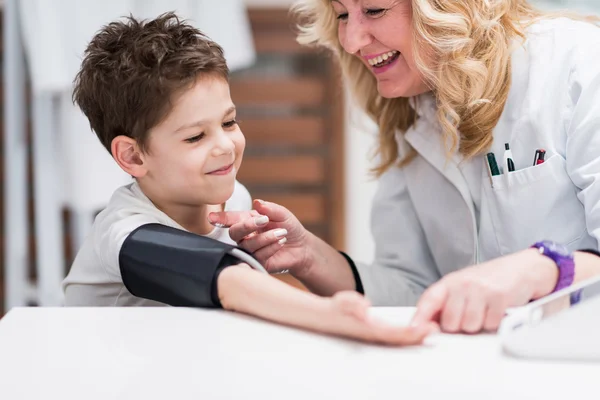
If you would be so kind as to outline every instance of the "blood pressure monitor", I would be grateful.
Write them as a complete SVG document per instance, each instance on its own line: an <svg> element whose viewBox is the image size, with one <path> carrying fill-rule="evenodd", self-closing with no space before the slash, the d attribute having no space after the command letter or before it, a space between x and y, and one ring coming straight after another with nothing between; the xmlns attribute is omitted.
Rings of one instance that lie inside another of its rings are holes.
<svg viewBox="0 0 600 400"><path fill-rule="evenodd" d="M507 354L515 357L554 360L589 361L600 362L600 276L568 287L532 302L525 306L510 310L502 322L498 333L500 337L503 351Z"/></svg>

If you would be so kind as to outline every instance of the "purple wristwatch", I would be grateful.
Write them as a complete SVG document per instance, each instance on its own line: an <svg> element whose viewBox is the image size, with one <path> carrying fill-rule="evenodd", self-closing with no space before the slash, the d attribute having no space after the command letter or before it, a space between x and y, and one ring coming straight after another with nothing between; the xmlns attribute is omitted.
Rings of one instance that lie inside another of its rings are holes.
<svg viewBox="0 0 600 400"><path fill-rule="evenodd" d="M548 257L554 261L559 271L559 275L557 283L553 291L554 292L569 286L573 283L575 272L574 254L565 246L551 241L546 240L534 244L531 248L537 248L540 253Z"/></svg>

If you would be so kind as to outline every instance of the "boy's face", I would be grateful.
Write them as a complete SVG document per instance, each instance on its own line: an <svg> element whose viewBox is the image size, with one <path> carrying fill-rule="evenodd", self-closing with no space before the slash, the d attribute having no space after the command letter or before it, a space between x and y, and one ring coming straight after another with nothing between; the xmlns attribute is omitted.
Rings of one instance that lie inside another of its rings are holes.
<svg viewBox="0 0 600 400"><path fill-rule="evenodd" d="M160 124L151 129L148 140L147 152L143 155L146 174L142 177L144 188L150 191L156 200L184 206L196 206L206 204L222 204L232 195L236 176L241 163L245 146L245 139L235 120L236 112L230 94L228 82L219 77L205 77L196 81L194 86L175 99L172 110Z"/></svg>

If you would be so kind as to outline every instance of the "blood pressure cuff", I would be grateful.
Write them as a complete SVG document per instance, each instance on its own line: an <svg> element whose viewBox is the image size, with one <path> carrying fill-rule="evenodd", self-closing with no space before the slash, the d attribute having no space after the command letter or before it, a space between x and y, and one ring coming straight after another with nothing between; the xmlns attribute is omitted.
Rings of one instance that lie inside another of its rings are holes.
<svg viewBox="0 0 600 400"><path fill-rule="evenodd" d="M159 224L145 224L133 231L124 241L119 254L119 263L122 279L127 290L135 296L156 301L174 306L197 307L221 307L218 295L216 282L219 274L224 268L242 262L228 253L236 247L213 239Z"/></svg>

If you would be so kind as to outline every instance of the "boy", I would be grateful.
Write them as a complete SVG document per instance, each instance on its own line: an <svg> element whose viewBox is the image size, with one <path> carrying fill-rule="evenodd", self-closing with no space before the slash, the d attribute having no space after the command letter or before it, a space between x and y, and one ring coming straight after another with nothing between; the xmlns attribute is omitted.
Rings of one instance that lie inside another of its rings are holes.
<svg viewBox="0 0 600 400"><path fill-rule="evenodd" d="M81 248L63 285L66 306L155 306L162 305L220 307L307 329L364 340L398 344L420 343L428 332L427 328L394 328L368 318L366 300L354 292L341 293L333 298L324 298L295 289L261 272L256 271L230 254L234 247L226 228L212 226L207 219L210 212L250 210L251 198L244 187L235 180L243 155L245 139L235 119L236 111L229 94L227 66L220 47L171 12L150 21L138 21L132 17L109 24L96 34L87 48L81 69L75 80L74 99L89 120L93 130L121 168L134 178L134 182L117 190L106 208L96 218L92 232ZM284 246L287 231L275 229L263 236L273 249ZM265 226L269 219L254 212L256 227Z"/></svg>

